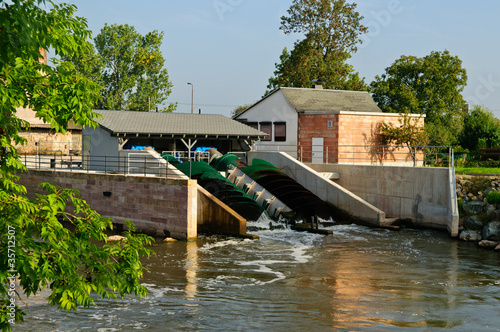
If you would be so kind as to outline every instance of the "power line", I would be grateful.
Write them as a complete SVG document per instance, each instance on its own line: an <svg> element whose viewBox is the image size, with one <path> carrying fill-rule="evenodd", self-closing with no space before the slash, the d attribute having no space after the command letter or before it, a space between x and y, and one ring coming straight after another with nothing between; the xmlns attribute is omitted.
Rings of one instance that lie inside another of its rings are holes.
<svg viewBox="0 0 500 332"><path fill-rule="evenodd" d="M239 106L237 105L226 105L208 104L201 104L195 103L195 106L212 107L232 107L234 108ZM178 103L178 105L192 105L189 103Z"/></svg>

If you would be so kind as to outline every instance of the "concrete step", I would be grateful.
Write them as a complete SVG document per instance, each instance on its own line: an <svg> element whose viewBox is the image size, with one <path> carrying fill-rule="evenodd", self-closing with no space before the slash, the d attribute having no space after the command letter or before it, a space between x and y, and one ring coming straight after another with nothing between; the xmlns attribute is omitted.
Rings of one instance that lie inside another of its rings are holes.
<svg viewBox="0 0 500 332"><path fill-rule="evenodd" d="M385 218L384 222L379 226L381 228L391 230L396 230L394 231L400 230L400 226L396 225L393 225L395 222L399 220L399 218Z"/></svg>

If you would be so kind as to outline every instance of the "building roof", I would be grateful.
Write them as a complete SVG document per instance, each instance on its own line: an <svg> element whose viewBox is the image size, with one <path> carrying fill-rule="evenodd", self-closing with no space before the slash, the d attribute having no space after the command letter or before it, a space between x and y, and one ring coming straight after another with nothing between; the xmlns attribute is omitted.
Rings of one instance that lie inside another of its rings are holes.
<svg viewBox="0 0 500 332"><path fill-rule="evenodd" d="M27 121L30 125L31 130L32 129L36 128L43 129L51 129L51 128L50 124L46 123L41 119L37 117L36 116L36 112L30 109L26 108L18 108L16 111L16 116L20 119ZM74 125L72 121L71 120L68 124L68 129L73 130L80 130L83 128L80 126Z"/></svg>
<svg viewBox="0 0 500 332"><path fill-rule="evenodd" d="M381 113L382 111L376 104L369 93L364 91L331 90L327 89L301 88L294 88L282 87L279 88L238 115L237 118L254 106L262 102L276 93L282 92L290 105L294 110L300 113L323 113L346 112Z"/></svg>
<svg viewBox="0 0 500 332"><path fill-rule="evenodd" d="M355 112L383 112L376 104L368 92L362 91L351 91L339 90L317 89L295 88L280 88L286 98L292 107L298 112L319 112L317 111L330 112L344 111Z"/></svg>
<svg viewBox="0 0 500 332"><path fill-rule="evenodd" d="M133 135L142 136L180 137L205 138L241 138L256 139L260 137L265 137L267 134L244 124L221 115L205 114L195 114L173 113L149 112L119 111L101 110L94 110L103 117L95 120L101 127L109 131L114 135L121 136Z"/></svg>

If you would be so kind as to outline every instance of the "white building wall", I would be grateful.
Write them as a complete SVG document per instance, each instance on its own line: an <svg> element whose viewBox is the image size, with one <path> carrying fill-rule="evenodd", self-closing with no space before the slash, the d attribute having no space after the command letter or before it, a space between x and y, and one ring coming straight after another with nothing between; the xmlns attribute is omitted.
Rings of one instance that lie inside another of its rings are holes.
<svg viewBox="0 0 500 332"><path fill-rule="evenodd" d="M111 167L112 162L118 160L119 143L117 137L112 137L109 132L101 128L95 128L85 127L82 132L83 140L83 167L93 170L106 170ZM104 166L105 156L106 158L105 163L110 165Z"/></svg>
<svg viewBox="0 0 500 332"><path fill-rule="evenodd" d="M298 114L289 104L282 91L278 91L266 98L236 118L236 120L245 120L248 122L273 122L271 140L269 141L258 141L253 148L258 151L275 151L279 148L279 151L286 151L295 156L297 152L298 136ZM276 142L274 135L274 122L286 122L286 140ZM260 130L260 125L258 129Z"/></svg>

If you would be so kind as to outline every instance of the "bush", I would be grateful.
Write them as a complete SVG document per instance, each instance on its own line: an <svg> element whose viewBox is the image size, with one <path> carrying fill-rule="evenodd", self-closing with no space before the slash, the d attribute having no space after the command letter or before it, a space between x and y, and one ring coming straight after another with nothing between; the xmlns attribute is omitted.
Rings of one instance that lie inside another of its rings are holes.
<svg viewBox="0 0 500 332"><path fill-rule="evenodd" d="M470 180L466 187L467 192L472 193L473 195L477 195L481 190L481 192L488 188L491 182L489 178L484 176L472 176Z"/></svg>
<svg viewBox="0 0 500 332"><path fill-rule="evenodd" d="M487 202L490 204L500 204L500 192L496 191L490 191L486 196Z"/></svg>

